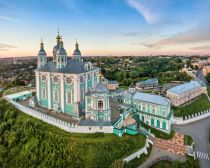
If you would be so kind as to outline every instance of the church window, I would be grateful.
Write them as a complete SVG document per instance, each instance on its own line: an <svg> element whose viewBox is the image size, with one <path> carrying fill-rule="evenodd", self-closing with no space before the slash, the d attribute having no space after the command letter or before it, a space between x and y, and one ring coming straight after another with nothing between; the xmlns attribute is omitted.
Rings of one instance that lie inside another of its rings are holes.
<svg viewBox="0 0 210 168"><path fill-rule="evenodd" d="M165 116L165 111L163 109L163 116Z"/></svg>
<svg viewBox="0 0 210 168"><path fill-rule="evenodd" d="M145 112L145 104L143 104L142 107L142 111Z"/></svg>
<svg viewBox="0 0 210 168"><path fill-rule="evenodd" d="M94 73L94 77L98 76L97 75L95 71Z"/></svg>
<svg viewBox="0 0 210 168"><path fill-rule="evenodd" d="M58 90L55 90L54 93L54 100L55 102L59 102L59 95Z"/></svg>
<svg viewBox="0 0 210 168"><path fill-rule="evenodd" d="M44 75L43 74L41 78L44 83L46 80L46 76Z"/></svg>
<svg viewBox="0 0 210 168"><path fill-rule="evenodd" d="M101 101L98 101L98 109L103 109L103 101L99 100Z"/></svg>
<svg viewBox="0 0 210 168"><path fill-rule="evenodd" d="M80 82L83 83L83 80L84 82L82 75L80 78Z"/></svg>
<svg viewBox="0 0 210 168"><path fill-rule="evenodd" d="M90 74L88 74L88 80L90 80Z"/></svg>
<svg viewBox="0 0 210 168"><path fill-rule="evenodd" d="M72 82L72 79L69 77L66 78L66 83L69 84L73 83Z"/></svg>
<svg viewBox="0 0 210 168"><path fill-rule="evenodd" d="M155 112L155 105L151 106L153 107L152 110L154 114Z"/></svg>
<svg viewBox="0 0 210 168"><path fill-rule="evenodd" d="M58 83L58 77L56 75L53 79L54 84L55 83Z"/></svg>
<svg viewBox="0 0 210 168"><path fill-rule="evenodd" d="M69 90L66 94L66 103L71 104L72 102L72 95L70 91Z"/></svg>
<svg viewBox="0 0 210 168"><path fill-rule="evenodd" d="M45 86L42 90L42 98L45 99L46 99L46 90Z"/></svg>

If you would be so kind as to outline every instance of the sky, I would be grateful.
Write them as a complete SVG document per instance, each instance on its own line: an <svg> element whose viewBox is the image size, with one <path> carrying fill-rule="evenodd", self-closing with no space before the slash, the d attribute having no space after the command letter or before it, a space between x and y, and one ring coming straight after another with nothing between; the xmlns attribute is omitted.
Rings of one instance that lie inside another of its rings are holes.
<svg viewBox="0 0 210 168"><path fill-rule="evenodd" d="M76 39L78 39L81 51L84 56L110 56L128 56L166 55L210 55L210 0L0 0L0 57L29 56L36 56L38 52L40 44L40 40L42 37L48 57L52 55L52 49L56 42L56 37L58 29L63 38L64 46L67 51L68 55L72 55Z"/></svg>

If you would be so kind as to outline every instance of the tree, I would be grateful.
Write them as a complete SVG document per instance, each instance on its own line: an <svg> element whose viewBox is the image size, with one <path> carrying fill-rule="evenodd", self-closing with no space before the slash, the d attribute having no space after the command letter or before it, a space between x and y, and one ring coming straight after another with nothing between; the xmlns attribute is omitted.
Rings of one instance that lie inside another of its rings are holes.
<svg viewBox="0 0 210 168"><path fill-rule="evenodd" d="M210 73L208 73L206 77L207 82L210 83Z"/></svg>

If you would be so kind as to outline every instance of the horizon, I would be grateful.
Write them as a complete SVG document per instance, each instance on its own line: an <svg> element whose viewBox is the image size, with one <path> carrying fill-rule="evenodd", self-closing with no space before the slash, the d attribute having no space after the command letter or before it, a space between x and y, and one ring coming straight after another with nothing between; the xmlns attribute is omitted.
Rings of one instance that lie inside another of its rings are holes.
<svg viewBox="0 0 210 168"><path fill-rule="evenodd" d="M42 37L48 57L52 55L52 49L56 43L57 29L59 28L64 41L64 46L67 51L68 55L72 55L77 37L83 57L84 56L156 56L161 55L176 56L188 56L197 55L206 56L210 55L210 12L208 8L210 1L206 0L199 1L195 0L188 1L178 0L175 2L171 0L109 0L111 1L102 0L98 1L94 0L84 1L86 0L45 0L44 2L40 0L31 0L30 2L21 0L12 0L14 1L0 2L0 19L1 23L0 33L1 37L0 44L0 58L17 57L36 56L38 52L40 43Z"/></svg>

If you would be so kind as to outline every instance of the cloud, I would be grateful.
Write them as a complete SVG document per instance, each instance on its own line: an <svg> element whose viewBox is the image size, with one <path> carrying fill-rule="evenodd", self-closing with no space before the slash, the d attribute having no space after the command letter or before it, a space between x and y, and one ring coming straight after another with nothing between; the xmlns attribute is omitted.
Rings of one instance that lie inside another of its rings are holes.
<svg viewBox="0 0 210 168"><path fill-rule="evenodd" d="M210 50L210 46L196 46L198 47L193 47L189 49L196 50Z"/></svg>
<svg viewBox="0 0 210 168"><path fill-rule="evenodd" d="M12 45L1 43L0 44L0 51L8 51L10 49L17 48L17 47Z"/></svg>
<svg viewBox="0 0 210 168"><path fill-rule="evenodd" d="M161 6L164 2L164 0L160 1L161 0L148 0L150 1L146 0L126 0L128 5L132 8L134 9L143 16L147 23L151 24L156 23L159 19L160 21L160 10Z"/></svg>
<svg viewBox="0 0 210 168"><path fill-rule="evenodd" d="M139 35L139 33L137 32L127 32L129 33L124 33L123 36L131 36L131 37Z"/></svg>
<svg viewBox="0 0 210 168"><path fill-rule="evenodd" d="M203 28L198 27L200 28L193 29L185 32L179 33L171 37L162 39L158 41L153 43L149 43L143 44L145 46L149 48L162 47L166 45L186 44L199 43L206 42L210 42L210 26Z"/></svg>
<svg viewBox="0 0 210 168"><path fill-rule="evenodd" d="M22 21L12 17L8 16L6 16L0 15L0 20L5 20L9 21L22 23Z"/></svg>
<svg viewBox="0 0 210 168"><path fill-rule="evenodd" d="M17 22L21 23L22 21L18 19L17 18L17 14L19 9L16 8L11 6L6 5L2 3L0 3L0 20L4 20L13 22Z"/></svg>

